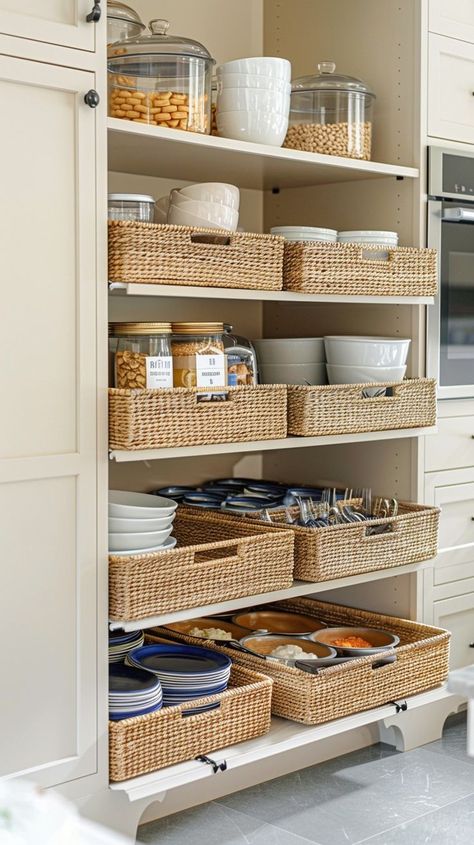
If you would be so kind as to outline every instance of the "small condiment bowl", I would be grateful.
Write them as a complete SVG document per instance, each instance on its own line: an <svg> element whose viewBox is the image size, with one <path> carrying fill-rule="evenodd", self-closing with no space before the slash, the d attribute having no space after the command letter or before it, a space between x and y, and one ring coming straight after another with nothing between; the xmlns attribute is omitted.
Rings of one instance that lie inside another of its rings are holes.
<svg viewBox="0 0 474 845"><path fill-rule="evenodd" d="M242 628L230 621L211 617L204 617L183 621L178 621L170 623L165 626L170 631L187 635L194 628L205 629L214 628L223 630L231 634L233 640L239 640L248 633ZM215 641L211 638L199 638L211 642ZM226 640L221 640L225 645Z"/></svg>
<svg viewBox="0 0 474 845"><path fill-rule="evenodd" d="M295 662L305 660L305 655L301 655L291 658L271 657L271 653L276 647L292 645L298 646L307 654L314 655L310 659L318 658L319 660L330 659L337 656L337 652L334 648L300 637L271 634L251 634L240 638L241 645L253 652L263 657L278 661L287 665L294 665Z"/></svg>
<svg viewBox="0 0 474 845"><path fill-rule="evenodd" d="M311 640L319 644L328 646L336 650L339 655L351 657L360 657L385 651L395 648L399 644L400 640L398 636L387 631L363 627L345 626L343 627L328 627L322 630L316 632L310 636ZM337 645L333 641L352 636L361 637L372 644L370 648L360 648L342 647Z"/></svg>

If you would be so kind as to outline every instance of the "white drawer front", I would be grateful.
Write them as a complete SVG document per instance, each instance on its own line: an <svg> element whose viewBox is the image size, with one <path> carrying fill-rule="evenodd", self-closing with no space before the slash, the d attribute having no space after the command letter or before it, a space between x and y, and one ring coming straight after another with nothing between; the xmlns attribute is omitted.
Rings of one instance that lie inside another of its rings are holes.
<svg viewBox="0 0 474 845"><path fill-rule="evenodd" d="M435 562L433 576L433 585L438 586L449 584L453 584L453 590L450 594L456 594L456 589L453 582L464 582L474 578L474 545L470 545L465 547L450 549L440 553Z"/></svg>
<svg viewBox="0 0 474 845"><path fill-rule="evenodd" d="M447 549L474 544L474 482L442 486L435 488L435 504L442 509L440 524L439 547L440 551Z"/></svg>
<svg viewBox="0 0 474 845"><path fill-rule="evenodd" d="M452 670L470 664L474 661L474 647L471 647L471 642L474 646L474 592L466 595L434 602L434 625L448 630L452 633L450 651L450 666Z"/></svg>
<svg viewBox="0 0 474 845"><path fill-rule="evenodd" d="M466 41L474 42L474 3L470 0L430 0L429 5L429 30L439 34Z"/></svg>
<svg viewBox="0 0 474 845"><path fill-rule="evenodd" d="M438 418L438 434L428 435L425 439L425 471L430 472L474 466L474 416L459 416L459 417Z"/></svg>
<svg viewBox="0 0 474 845"><path fill-rule="evenodd" d="M430 136L468 143L474 143L474 44L430 33L429 38L428 118L428 132Z"/></svg>

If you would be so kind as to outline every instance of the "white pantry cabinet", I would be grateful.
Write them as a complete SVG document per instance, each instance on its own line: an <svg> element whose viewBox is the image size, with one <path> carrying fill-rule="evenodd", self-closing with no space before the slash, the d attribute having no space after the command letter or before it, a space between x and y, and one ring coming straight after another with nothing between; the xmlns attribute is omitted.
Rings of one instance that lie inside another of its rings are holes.
<svg viewBox="0 0 474 845"><path fill-rule="evenodd" d="M2 588L0 592L0 624L2 688L0 730L0 776L23 772L44 786L93 774L97 766L97 543L96 278L96 220L95 111L84 103L84 94L94 86L94 74L2 55L0 59L0 98L6 115L0 138L0 182L3 190L0 211L0 249L2 257L2 308L0 388L3 409L0 418L0 558L2 562Z"/></svg>
<svg viewBox="0 0 474 845"><path fill-rule="evenodd" d="M434 625L450 630L452 634L450 650L450 666L452 670L471 664L474 660L474 592L434 602Z"/></svg>
<svg viewBox="0 0 474 845"><path fill-rule="evenodd" d="M436 33L465 41L474 42L474 3L470 0L429 0L429 30Z"/></svg>
<svg viewBox="0 0 474 845"><path fill-rule="evenodd" d="M0 32L4 34L94 52L96 34L94 21L88 22L87 17L94 5L94 0L0 0ZM102 7L106 6L105 0L103 0ZM105 15L105 7L101 12Z"/></svg>
<svg viewBox="0 0 474 845"><path fill-rule="evenodd" d="M430 33L428 37L429 45L428 70L428 136L474 144L474 44Z"/></svg>

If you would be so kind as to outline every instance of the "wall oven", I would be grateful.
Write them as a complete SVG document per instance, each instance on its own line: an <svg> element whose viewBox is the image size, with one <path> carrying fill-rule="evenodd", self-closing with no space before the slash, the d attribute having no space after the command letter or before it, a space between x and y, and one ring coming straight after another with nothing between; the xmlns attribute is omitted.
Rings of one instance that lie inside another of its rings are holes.
<svg viewBox="0 0 474 845"><path fill-rule="evenodd" d="M467 153L436 147L429 147L428 223L428 246L437 248L439 256L439 292L435 306L428 309L427 360L428 376L437 378L439 386L438 392L439 398L451 398L474 397L474 153Z"/></svg>

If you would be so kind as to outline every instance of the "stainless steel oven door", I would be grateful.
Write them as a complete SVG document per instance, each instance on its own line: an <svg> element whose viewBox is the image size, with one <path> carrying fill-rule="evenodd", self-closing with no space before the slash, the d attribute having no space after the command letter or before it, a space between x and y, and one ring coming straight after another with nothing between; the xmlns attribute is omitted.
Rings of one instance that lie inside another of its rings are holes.
<svg viewBox="0 0 474 845"><path fill-rule="evenodd" d="M439 253L439 292L434 306L428 308L427 357L427 375L438 379L438 398L455 398L474 397L474 205L460 205L431 199L428 204L428 245L437 249Z"/></svg>

